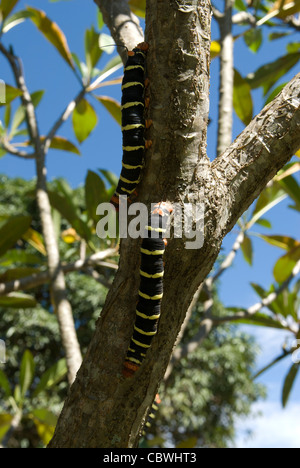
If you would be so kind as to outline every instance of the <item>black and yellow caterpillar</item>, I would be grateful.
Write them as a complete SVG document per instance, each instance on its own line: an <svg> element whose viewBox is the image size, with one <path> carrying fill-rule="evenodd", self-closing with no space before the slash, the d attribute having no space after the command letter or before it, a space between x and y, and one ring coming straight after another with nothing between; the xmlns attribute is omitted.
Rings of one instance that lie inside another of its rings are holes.
<svg viewBox="0 0 300 468"><path fill-rule="evenodd" d="M121 175L115 192L110 202L118 209L119 207L119 198L121 195L129 197L135 192L136 187L139 183L141 170L143 166L145 147L150 146L150 142L146 142L144 137L145 127L152 123L149 121L145 121L144 115L145 109L145 63L148 44L144 41L131 51L128 52L128 59L125 65L122 86L122 95L121 108L122 116L123 154Z"/></svg>
<svg viewBox="0 0 300 468"><path fill-rule="evenodd" d="M156 414L159 408L159 406L158 406L161 402L159 395L157 393L154 401L152 405L145 424L145 429L142 431L142 434L145 438L146 434L146 429L150 429L154 420L156 416Z"/></svg>
<svg viewBox="0 0 300 468"><path fill-rule="evenodd" d="M155 205L149 217L141 247L140 281L138 302L136 308L136 316L133 333L128 349L123 368L123 374L126 378L132 376L142 363L146 353L150 346L153 338L156 333L161 310L161 302L163 295L163 287L164 265L163 259L166 243L165 234L170 215L173 210L171 204L164 202Z"/></svg>

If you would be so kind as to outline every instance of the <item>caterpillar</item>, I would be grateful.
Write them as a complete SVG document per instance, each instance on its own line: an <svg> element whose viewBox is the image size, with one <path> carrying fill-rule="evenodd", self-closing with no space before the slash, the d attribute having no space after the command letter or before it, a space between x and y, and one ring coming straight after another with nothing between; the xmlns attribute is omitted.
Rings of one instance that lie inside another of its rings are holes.
<svg viewBox="0 0 300 468"><path fill-rule="evenodd" d="M148 416L147 420L144 427L149 429L152 425L152 423L155 418L156 414L158 410L158 406L161 402L159 395L157 393L154 401L151 407L150 412ZM142 434L145 438L146 434L146 432L147 431L143 430Z"/></svg>
<svg viewBox="0 0 300 468"><path fill-rule="evenodd" d="M145 42L139 44L133 50L128 52L128 59L125 65L122 83L122 99L121 103L122 121L122 131L123 143L122 148L123 152L122 163L122 169L116 190L110 201L118 211L119 205L119 196L123 195L129 197L133 194L140 180L140 174L143 167L143 163L145 148L150 146L152 142L145 142L144 135L145 127L151 125L151 121L145 121L144 115L145 103L144 93L145 91L145 63L146 55L149 45Z"/></svg>
<svg viewBox="0 0 300 468"><path fill-rule="evenodd" d="M162 202L155 205L149 217L147 225L145 228L145 235L140 250L141 254L140 275L140 283L138 295L138 300L136 308L136 315L133 334L128 349L123 368L123 375L126 377L131 377L141 365L147 350L150 346L153 338L157 332L157 328L161 309L161 302L163 295L163 283L164 269L163 256L167 242L164 236L169 218L173 210L171 204Z"/></svg>

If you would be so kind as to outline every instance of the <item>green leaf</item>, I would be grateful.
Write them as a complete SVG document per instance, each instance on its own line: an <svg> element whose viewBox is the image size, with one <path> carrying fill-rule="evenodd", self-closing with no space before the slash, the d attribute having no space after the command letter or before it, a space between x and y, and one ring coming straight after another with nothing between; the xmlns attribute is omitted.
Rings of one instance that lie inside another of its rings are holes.
<svg viewBox="0 0 300 468"><path fill-rule="evenodd" d="M31 223L31 217L27 216L17 216L9 218L1 227L0 230L0 256L4 255L9 249L15 245L15 244L29 228Z"/></svg>
<svg viewBox="0 0 300 468"><path fill-rule="evenodd" d="M42 235L38 232L31 228L29 228L22 236L23 239L27 241L30 245L40 252L42 255L46 256L47 253L44 244Z"/></svg>
<svg viewBox="0 0 300 468"><path fill-rule="evenodd" d="M292 199L295 203L295 206L292 207L298 211L300 211L300 187L295 178L291 175L289 175L289 176L282 179L278 182L280 185L284 190Z"/></svg>
<svg viewBox="0 0 300 468"><path fill-rule="evenodd" d="M31 7L27 7L27 10L30 14L30 18L35 25L46 38L57 50L64 60L69 64L72 69L74 69L74 66L71 53L70 52L65 35L55 22L51 21L47 16L45 12Z"/></svg>
<svg viewBox="0 0 300 468"><path fill-rule="evenodd" d="M21 105L17 110L13 118L11 129L11 135L15 135L16 133L17 128L25 121L26 115L25 110L23 105ZM40 90L31 94L32 104L33 102L34 108L38 106L44 94L44 90Z"/></svg>
<svg viewBox="0 0 300 468"><path fill-rule="evenodd" d="M11 281L35 274L39 272L40 270L36 268L32 267L17 267L19 268L15 268L9 269L3 273L0 274L0 282L4 283L5 282Z"/></svg>
<svg viewBox="0 0 300 468"><path fill-rule="evenodd" d="M176 445L177 450L178 449L189 448L195 448L197 445L198 441L198 437L194 436L182 441Z"/></svg>
<svg viewBox="0 0 300 468"><path fill-rule="evenodd" d="M289 397L296 378L299 368L299 364L293 364L290 369L285 379L282 392L282 406L285 408L288 402Z"/></svg>
<svg viewBox="0 0 300 468"><path fill-rule="evenodd" d="M93 26L91 29L87 29L85 35L85 49L86 63L88 68L89 74L89 76L91 76L93 68L96 66L102 54L102 51L99 46L99 35L95 30Z"/></svg>
<svg viewBox="0 0 300 468"><path fill-rule="evenodd" d="M11 115L11 106L12 105L8 104L5 109L5 112L4 119L5 126L7 129L10 123Z"/></svg>
<svg viewBox="0 0 300 468"><path fill-rule="evenodd" d="M267 212L287 197L287 196L278 184L274 184L270 187L266 187L260 195L256 203L252 214L252 218L247 223L246 229L250 229L257 221L259 219Z"/></svg>
<svg viewBox="0 0 300 468"><path fill-rule="evenodd" d="M108 198L104 183L100 176L94 172L89 170L85 182L85 197L86 205L89 217L89 218L94 220L96 223L99 219L96 214L97 207L100 203L108 201Z"/></svg>
<svg viewBox="0 0 300 468"><path fill-rule="evenodd" d="M273 235L267 235L257 234L257 235L268 243L276 247L286 250L290 250L295 247L299 246L299 242L292 238L287 236Z"/></svg>
<svg viewBox="0 0 300 468"><path fill-rule="evenodd" d="M138 16L145 18L146 4L146 0L130 0L129 3L131 10Z"/></svg>
<svg viewBox="0 0 300 468"><path fill-rule="evenodd" d="M300 258L300 243L298 246L294 248L284 255L278 259L274 266L273 273L275 280L280 283L284 282L291 274L296 264Z"/></svg>
<svg viewBox="0 0 300 468"><path fill-rule="evenodd" d="M9 381L5 373L0 369L0 389L1 387L3 391L4 389L5 396L8 397L11 395L11 389Z"/></svg>
<svg viewBox="0 0 300 468"><path fill-rule="evenodd" d="M243 37L246 44L251 51L255 53L258 51L262 43L263 38L262 31L260 28L251 28L250 30L246 31Z"/></svg>
<svg viewBox="0 0 300 468"><path fill-rule="evenodd" d="M0 9L0 10L2 14L2 20L5 20L10 13L14 8L18 2L20 0L1 0Z"/></svg>
<svg viewBox="0 0 300 468"><path fill-rule="evenodd" d="M246 235L245 234L244 239L241 245L241 249L245 260L246 260L249 265L252 265L253 253L252 242L250 238Z"/></svg>
<svg viewBox="0 0 300 468"><path fill-rule="evenodd" d="M36 427L39 436L43 442L46 447L54 435L55 428L57 421L57 417L53 413L46 409L42 408L43 409L36 409L32 411L32 418Z"/></svg>
<svg viewBox="0 0 300 468"><path fill-rule="evenodd" d="M7 84L5 86L5 102L0 102L0 106L3 106L9 104L16 98L22 95L22 92L18 89Z"/></svg>
<svg viewBox="0 0 300 468"><path fill-rule="evenodd" d="M251 90L250 86L246 80L241 76L237 70L234 70L234 80L233 99L233 103L234 109L237 115L242 121L246 125L248 125L252 119L253 113L253 106L251 94Z"/></svg>
<svg viewBox="0 0 300 468"><path fill-rule="evenodd" d="M32 265L41 264L41 258L37 255L31 254L23 250L17 249L10 249L0 260L0 265L6 267L12 265L19 264L24 265L22 264L27 264Z"/></svg>
<svg viewBox="0 0 300 468"><path fill-rule="evenodd" d="M9 429L10 429L11 423L13 419L13 415L4 413L0 414L0 443Z"/></svg>
<svg viewBox="0 0 300 468"><path fill-rule="evenodd" d="M293 42L295 43L291 43L287 44L286 49L288 53L290 53L299 52L300 48L300 42Z"/></svg>
<svg viewBox="0 0 300 468"><path fill-rule="evenodd" d="M291 34L291 32L273 32L268 35L268 39L271 41L276 40Z"/></svg>
<svg viewBox="0 0 300 468"><path fill-rule="evenodd" d="M118 184L118 180L119 180L118 176L111 172L107 170L103 169L99 169L99 170L110 184L112 187L116 188L116 187Z"/></svg>
<svg viewBox="0 0 300 468"><path fill-rule="evenodd" d="M97 115L94 109L88 101L83 98L77 105L73 113L73 117L72 119L74 132L79 143L81 143L87 139L96 126L98 121Z"/></svg>
<svg viewBox="0 0 300 468"><path fill-rule="evenodd" d="M34 297L21 293L11 293L5 296L0 296L0 307L17 309L34 308L37 304L37 303Z"/></svg>
<svg viewBox="0 0 300 468"><path fill-rule="evenodd" d="M106 109L119 125L121 126L122 119L121 114L121 106L119 102L112 98L105 96L95 96L97 99Z"/></svg>
<svg viewBox="0 0 300 468"><path fill-rule="evenodd" d="M40 381L35 390L33 394L34 397L43 391L47 390L51 388L56 385L59 381L63 379L67 373L66 360L63 358L56 363L52 366L46 371L42 374Z"/></svg>
<svg viewBox="0 0 300 468"><path fill-rule="evenodd" d="M4 22L3 25L3 33L7 33L9 30L20 24L26 20L26 18L28 18L32 15L26 10L21 10L7 18Z"/></svg>
<svg viewBox="0 0 300 468"><path fill-rule="evenodd" d="M262 86L264 91L264 95L268 94L267 93L275 83L293 67L296 65L300 57L300 53L291 53L293 54L288 54L279 58L273 62L268 63L262 66L253 73L248 74L246 79L253 90L261 86Z"/></svg>
<svg viewBox="0 0 300 468"><path fill-rule="evenodd" d="M66 194L62 195L56 192L49 190L48 192L51 205L54 208L66 219L77 232L81 237L88 241L91 235L90 231L87 226L84 222L80 217L76 207L73 202L72 197Z"/></svg>
<svg viewBox="0 0 300 468"><path fill-rule="evenodd" d="M271 222L266 219L265 219L261 218L263 219L258 219L256 222L256 224L258 224L266 228L271 229L272 227L272 226Z"/></svg>
<svg viewBox="0 0 300 468"><path fill-rule="evenodd" d="M286 82L279 85L270 93L265 102L264 106L265 106L271 102L281 91L286 85L287 84Z"/></svg>
<svg viewBox="0 0 300 468"><path fill-rule="evenodd" d="M281 361L288 356L289 356L289 353L284 353L282 354L276 358L270 363L266 366L264 367L253 376L253 380L257 378L261 375L279 362Z"/></svg>
<svg viewBox="0 0 300 468"><path fill-rule="evenodd" d="M28 350L26 350L23 355L21 363L20 372L20 387L21 397L23 400L33 380L35 369L35 365L32 353Z"/></svg>
<svg viewBox="0 0 300 468"><path fill-rule="evenodd" d="M272 319L269 315L258 312L258 313L252 315L248 317L235 319L235 322L250 325L260 326L278 329L285 329L285 328L279 321ZM245 311L245 309L237 308L230 307L226 309L234 312Z"/></svg>
<svg viewBox="0 0 300 468"><path fill-rule="evenodd" d="M52 140L50 146L51 149L54 149L73 153L79 155L81 155L80 150L71 142L65 138L60 136L54 136ZM27 141L23 143L24 146L28 146L31 145L31 141ZM44 141L46 137L44 136L40 136L41 140Z"/></svg>
<svg viewBox="0 0 300 468"><path fill-rule="evenodd" d="M97 25L99 30L103 29L102 28L105 24L103 18L103 16L100 10L101 9L97 9Z"/></svg>
<svg viewBox="0 0 300 468"><path fill-rule="evenodd" d="M246 11L247 8L246 7L243 1L244 0L235 0L234 7L236 10L241 11Z"/></svg>

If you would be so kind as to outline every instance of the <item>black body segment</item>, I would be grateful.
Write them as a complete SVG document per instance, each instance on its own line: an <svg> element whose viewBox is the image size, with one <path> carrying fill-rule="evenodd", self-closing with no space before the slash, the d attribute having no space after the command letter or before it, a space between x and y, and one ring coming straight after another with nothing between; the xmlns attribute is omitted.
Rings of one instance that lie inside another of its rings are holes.
<svg viewBox="0 0 300 468"><path fill-rule="evenodd" d="M146 54L148 47L148 43L141 43L132 51L128 53L128 58L124 70L124 75L122 83L122 99L121 103L122 119L122 130L123 140L122 149L123 153L121 174L119 180L115 193L110 201L118 210L119 204L119 198L121 195L129 197L134 191L139 182L141 170L143 166L143 162L145 149L145 140L144 136L145 128L144 110L145 106L144 98L145 86L145 64Z"/></svg>
<svg viewBox="0 0 300 468"><path fill-rule="evenodd" d="M141 244L140 282L136 312L136 316L133 333L128 349L124 365L123 374L126 377L130 377L140 366L151 344L153 338L156 333L161 310L161 302L163 295L163 284L164 268L163 257L165 250L166 242L165 237L167 225L172 209L170 204L162 202L155 206L149 218L145 231L145 236Z"/></svg>

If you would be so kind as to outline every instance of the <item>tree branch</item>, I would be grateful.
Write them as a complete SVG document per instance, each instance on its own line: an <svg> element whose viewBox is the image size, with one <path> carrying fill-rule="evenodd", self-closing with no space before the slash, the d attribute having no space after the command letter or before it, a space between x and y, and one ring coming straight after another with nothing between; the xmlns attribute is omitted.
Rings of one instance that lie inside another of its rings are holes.
<svg viewBox="0 0 300 468"><path fill-rule="evenodd" d="M130 50L134 48L138 43L144 41L144 35L139 23L138 18L131 11L127 0L94 0L100 9L102 13L105 22L108 27L115 42L119 46L125 46ZM118 47L118 51L125 65L127 58L127 51L122 47Z"/></svg>
<svg viewBox="0 0 300 468"><path fill-rule="evenodd" d="M220 31L220 43L221 47L220 58L219 91L218 126L217 149L217 155L219 155L232 143L233 95L233 81L234 77L233 64L233 47L232 24L232 0L225 0L225 9L222 17L218 18L218 23Z"/></svg>
<svg viewBox="0 0 300 468"><path fill-rule="evenodd" d="M299 274L300 270L300 262L299 260L293 269L291 274L276 290L271 293L265 298L255 304L251 306L245 311L241 311L233 315L226 316L222 317L212 317L213 323L215 325L226 322L230 322L240 320L246 318L250 318L258 312L264 307L268 306L286 289L287 289L292 280ZM289 328L293 333L297 333L299 330L299 323L295 327L291 327L288 323L277 318L278 322L282 324L285 328Z"/></svg>
<svg viewBox="0 0 300 468"><path fill-rule="evenodd" d="M50 447L136 447L143 418L152 403L160 382L163 378L177 337L194 294L211 270L219 253L223 238L279 169L288 161L300 144L299 86L300 76L291 81L270 105L266 107L228 149L211 165L206 154L206 135L208 108L211 9L209 0L188 6L184 0L173 2L147 1L146 24L146 39L151 45L147 58L150 83L150 99L149 117L154 121L148 135L154 143L147 154L144 176L139 189L139 199L146 203L161 201L203 203L205 208L204 246L193 250L185 248L185 239L171 239L165 253L164 294L158 332L154 338L141 367L131 379L123 379L121 371L133 328L136 301L138 293L140 239L122 239L121 247L120 266L109 293L87 353L60 416Z"/></svg>
<svg viewBox="0 0 300 468"><path fill-rule="evenodd" d="M31 289L51 281L51 276L49 271L45 271L28 276L23 278L10 281L6 283L0 283L0 296L2 296L12 292ZM102 252L98 252L87 258L83 260L81 259L66 265L62 265L62 270L64 274L70 273L71 272L84 270L89 267L95 267L100 266L117 270L118 266L107 262L103 262L102 260L110 257L117 253L117 249L108 249Z"/></svg>
<svg viewBox="0 0 300 468"><path fill-rule="evenodd" d="M0 141L0 144L3 149L8 153L14 156L16 156L25 159L35 159L36 155L35 153L28 153L23 151L19 151L14 145L10 144L10 142L4 137L2 137Z"/></svg>
<svg viewBox="0 0 300 468"><path fill-rule="evenodd" d="M55 123L54 124L50 130L44 142L43 143L44 153L47 153L48 150L54 137L59 129L63 124L66 120L67 121L70 116L74 110L76 106L82 99L85 95L86 91L86 88L83 88L78 94L75 98L75 99L71 101Z"/></svg>
<svg viewBox="0 0 300 468"><path fill-rule="evenodd" d="M35 158L37 178L37 204L41 221L44 240L47 253L47 258L48 268L51 279L51 296L54 308L57 315L63 346L66 353L66 359L68 370L68 377L70 385L74 380L78 369L82 360L79 343L78 342L70 303L67 298L66 288L64 275L60 263L60 258L51 211L51 208L47 190L45 159L45 154L41 140L34 106L29 92L26 85L20 59L5 49L2 43L0 43L0 51L5 55L11 66L17 86L22 92L21 99L25 110L26 120L29 136L35 150Z"/></svg>

